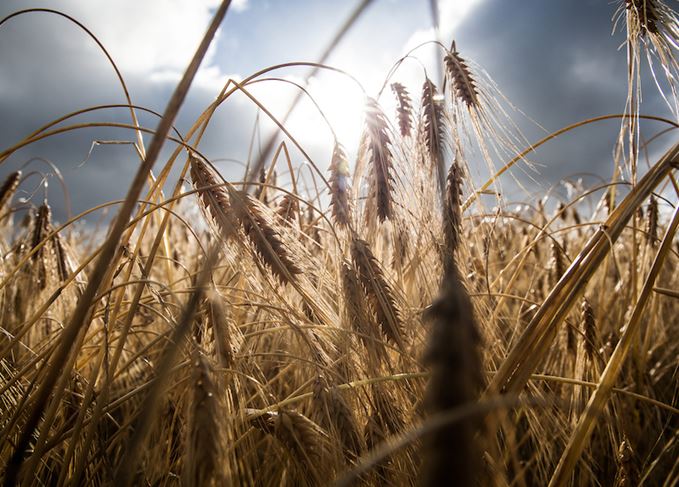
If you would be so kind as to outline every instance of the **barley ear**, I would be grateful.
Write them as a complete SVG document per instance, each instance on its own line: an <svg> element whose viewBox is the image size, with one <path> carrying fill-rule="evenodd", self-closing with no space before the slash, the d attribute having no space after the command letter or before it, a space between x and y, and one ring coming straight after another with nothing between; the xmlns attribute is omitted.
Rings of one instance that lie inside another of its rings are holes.
<svg viewBox="0 0 679 487"><path fill-rule="evenodd" d="M406 88L400 83L396 82L391 84L391 88L396 98L397 103L396 112L400 133L402 137L409 137L411 134L413 122L412 103L410 96Z"/></svg>
<svg viewBox="0 0 679 487"><path fill-rule="evenodd" d="M482 367L478 349L480 340L470 299L457 273L454 269L444 277L439 296L426 313L431 329L425 360L431 369L431 375L425 394L425 407L430 414L442 413L476 400L483 385ZM424 486L453 485L475 485L481 465L481 452L475 437L478 427L476 422L467 420L437 429L424 439L422 474Z"/></svg>
<svg viewBox="0 0 679 487"><path fill-rule="evenodd" d="M375 99L368 99L366 111L366 123L371 185L371 191L369 197L369 203L375 207L377 217L381 223L393 217L393 193L394 189L393 158L390 133L386 119Z"/></svg>
<svg viewBox="0 0 679 487"><path fill-rule="evenodd" d="M333 152L330 168L330 176L329 180L330 186L330 194L331 198L330 203L334 223L343 229L350 225L352 212L352 197L349 165L347 157L343 147L336 142Z"/></svg>
<svg viewBox="0 0 679 487"><path fill-rule="evenodd" d="M295 276L303 272L293 260L291 255L283 243L279 233L260 207L260 203L242 191L231 189L230 201L238 220L251 243L254 251L280 282L289 284Z"/></svg>
<svg viewBox="0 0 679 487"><path fill-rule="evenodd" d="M0 188L0 225L2 225L10 218L9 209L9 204L14 195L15 194L21 179L22 171L16 171L9 174Z"/></svg>
<svg viewBox="0 0 679 487"><path fill-rule="evenodd" d="M209 214L219 231L221 237L225 240L230 239L233 235L236 227L230 206L228 193L226 189L210 167L202 160L194 154L190 154L190 173L194 187L198 190L199 200L203 205L203 209L206 214Z"/></svg>
<svg viewBox="0 0 679 487"><path fill-rule="evenodd" d="M196 346L192 352L191 383L191 401L189 405L186 446L185 475L186 485L194 486L219 485L223 476L222 468L223 460L223 438L220 418L222 414L219 405L217 388L214 382L212 369L209 362L200 352Z"/></svg>
<svg viewBox="0 0 679 487"><path fill-rule="evenodd" d="M450 273L455 263L455 255L459 247L462 217L461 207L462 189L462 170L456 159L451 165L448 172L447 179L446 191L443 210L443 234L444 246L442 254L444 271L444 275Z"/></svg>
<svg viewBox="0 0 679 487"><path fill-rule="evenodd" d="M372 253L367 242L356 237L352 241L351 249L352 259L357 270L359 279L364 288L383 335L388 340L399 346L403 352L405 348L402 336L402 328L401 319L395 296L377 260Z"/></svg>
<svg viewBox="0 0 679 487"><path fill-rule="evenodd" d="M444 62L448 76L450 80L451 91L451 95L463 101L469 109L479 108L479 103L477 87L471 72L465 61L455 49L444 57Z"/></svg>
<svg viewBox="0 0 679 487"><path fill-rule="evenodd" d="M431 160L436 172L439 190L442 200L445 190L444 150L447 138L447 127L442 97L439 94L435 85L427 78L424 83L422 91L422 119L421 123L423 139Z"/></svg>

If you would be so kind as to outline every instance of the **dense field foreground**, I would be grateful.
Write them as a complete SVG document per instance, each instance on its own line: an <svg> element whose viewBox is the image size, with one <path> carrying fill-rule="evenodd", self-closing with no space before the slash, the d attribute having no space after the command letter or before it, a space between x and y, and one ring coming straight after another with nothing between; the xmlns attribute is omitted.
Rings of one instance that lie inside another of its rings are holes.
<svg viewBox="0 0 679 487"><path fill-rule="evenodd" d="M395 79L388 79L381 97L395 96L399 107L393 119L382 111L377 97L368 99L358 159L349 161L338 140L327 171L316 171L316 192L303 192L285 155L297 142L288 135L252 165L241 181L226 181L200 151L199 139L216 107L253 80L230 82L182 141L168 129L225 9L223 4L147 148L140 147L139 171L105 238L97 249L85 248L70 224L53 222L49 203L16 198L27 175L13 172L0 188L0 314L0 471L5 485L413 485L676 485L679 479L677 418L679 309L677 178L679 143L647 167L639 134L637 69L649 52L673 117L665 127L677 128L677 49L679 28L674 12L658 0L620 2L618 20L628 39L630 100L623 113L613 180L597 187L577 187L570 201L551 196L519 205L484 207L481 194L495 192L496 177L476 188L469 179L468 155L474 153L500 174L532 151L508 130L491 81L458 51L441 47L445 84L423 77L420 93L411 93ZM66 117L0 152L2 162L19 149L70 125ZM171 135L172 158L156 162L162 142ZM183 167L181 179L166 181L172 165ZM31 206L22 221L14 213ZM678 140L674 129L662 136Z"/></svg>

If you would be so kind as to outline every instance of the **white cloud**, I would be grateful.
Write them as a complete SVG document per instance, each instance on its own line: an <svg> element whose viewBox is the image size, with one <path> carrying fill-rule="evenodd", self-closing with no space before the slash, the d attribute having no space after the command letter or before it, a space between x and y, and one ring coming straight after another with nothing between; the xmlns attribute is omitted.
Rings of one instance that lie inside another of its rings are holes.
<svg viewBox="0 0 679 487"><path fill-rule="evenodd" d="M450 36L466 17L482 0L439 0L440 30L444 39Z"/></svg>
<svg viewBox="0 0 679 487"><path fill-rule="evenodd" d="M131 73L151 73L170 70L183 70L189 62L208 26L214 10L219 4L219 0L144 0L90 1L66 0L57 7L63 11L69 13L86 25L101 41L124 72ZM247 7L247 1L237 1L237 10Z"/></svg>
<svg viewBox="0 0 679 487"><path fill-rule="evenodd" d="M231 8L235 11L237 12L241 12L247 10L249 7L249 0L232 0L230 7Z"/></svg>

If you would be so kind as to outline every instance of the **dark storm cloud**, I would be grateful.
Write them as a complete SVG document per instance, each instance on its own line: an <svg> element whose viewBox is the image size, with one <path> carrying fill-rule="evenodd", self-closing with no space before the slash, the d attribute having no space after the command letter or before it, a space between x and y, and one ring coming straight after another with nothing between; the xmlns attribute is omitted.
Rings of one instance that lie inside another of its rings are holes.
<svg viewBox="0 0 679 487"><path fill-rule="evenodd" d="M618 49L624 38L621 32L611 37L611 20L616 6L604 1L487 0L480 2L454 33L461 53L487 69L502 91L514 104L551 131L586 117L623 111L626 95L624 50ZM111 68L86 38L76 35L64 22L40 15L18 19L0 29L0 147L5 148L56 117L87 106L125 101ZM0 166L0 178L33 156L48 157L63 170L77 211L123 196L138 164L130 146L100 146L86 165L79 167L95 139L133 140L133 134L126 131L87 129L45 141L22 150ZM302 29L286 30L284 17L254 25L276 4L253 3L238 21L227 18L229 30L216 45L232 47L237 56L227 53L228 62L221 69L246 74L270 62L290 61L285 48L288 39L296 48L293 59L312 59L320 49ZM339 48L334 59L340 61L356 57L376 55L370 40L382 50L393 47L395 61L410 31L428 28L427 2L378 0ZM611 154L619 123L611 122L558 139L532 158L541 165L539 177L547 187L557 180L580 171L595 172L609 179L612 169ZM256 111L241 96L219 110L201 148L209 157L245 159ZM162 82L142 72L130 71L125 73L134 102L161 112L177 81L171 77ZM193 87L176 124L184 131L218 92L218 86L199 84ZM651 82L645 77L644 113L669 114ZM129 122L128 113L118 110L77 119ZM300 17L311 11L322 17L324 2L314 2L312 11L298 6L304 2L295 2L295 25L300 24ZM545 135L525 120L518 122L530 142ZM64 209L55 184L50 184L50 195L58 217L63 219ZM324 19L334 28L348 9L344 5L340 13ZM158 122L154 117L142 116L142 124L152 128ZM313 38L319 37L320 19L313 18ZM10 13L13 5L0 5L0 17ZM384 18L391 11L398 13L398 23ZM260 63L251 61L266 50L268 57ZM359 40L364 47L357 51L351 36ZM319 160L326 156L325 152L316 150ZM218 50L214 60L221 62L222 55ZM408 9L417 9L417 15L408 15ZM309 54L303 54L303 46L309 45ZM252 32L245 26L254 23Z"/></svg>
<svg viewBox="0 0 679 487"><path fill-rule="evenodd" d="M12 146L35 130L54 119L73 111L96 105L125 103L123 92L111 67L88 39L83 37L64 21L43 14L19 18L0 29L0 147L5 148ZM70 190L74 208L77 212L104 202L123 197L134 174L138 160L132 147L123 145L101 145L96 147L86 164L82 165L95 140L114 141L134 140L134 133L124 129L90 128L55 136L31 145L14 154L0 166L0 178L35 156L47 158L59 167ZM211 132L219 132L220 137L207 137L201 150L213 157L225 157L224 148L229 146L231 157L244 157L246 153L238 150L235 142L247 137L251 128L245 124L227 124L227 119L238 119L245 110L242 102L230 105L216 114ZM146 74L133 72L125 76L134 102L161 113L177 81L151 81ZM214 88L197 85L193 88L176 124L184 131L216 95ZM66 123L101 122L131 123L129 113L123 109L97 111ZM50 177L49 194L57 218L63 220L65 212L61 191ZM142 126L154 128L159 120L152 116L139 114ZM41 163L34 163L25 170L49 172L49 168ZM40 179L32 178L26 188L30 188ZM9 12L6 5L0 12L0 16ZM168 143L166 153L174 147Z"/></svg>
<svg viewBox="0 0 679 487"><path fill-rule="evenodd" d="M619 48L624 41L624 32L612 34L612 19L618 4L599 0L556 1L528 0L487 0L481 4L460 27L456 35L459 49L487 69L505 95L518 107L550 131L584 119L606 114L620 113L624 110L627 93L626 82L626 52ZM613 170L612 149L620 127L620 121L611 121L589 126L555 140L531 158L542 166L538 178L547 187L560 179L576 173L591 172L609 180ZM642 113L661 114L673 118L653 84L646 69L643 82L644 94ZM525 122L520 125L530 141L536 140L545 134Z"/></svg>

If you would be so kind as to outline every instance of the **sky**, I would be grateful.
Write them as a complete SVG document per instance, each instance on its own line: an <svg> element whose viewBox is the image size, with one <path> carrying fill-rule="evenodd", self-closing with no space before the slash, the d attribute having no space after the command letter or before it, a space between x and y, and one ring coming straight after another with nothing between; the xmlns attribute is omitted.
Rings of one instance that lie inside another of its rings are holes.
<svg viewBox="0 0 679 487"><path fill-rule="evenodd" d="M447 45L454 39L462 56L487 73L512 106L509 113L527 141L536 141L548 132L589 117L623 111L626 98L624 32L613 32L612 19L619 3L602 0L439 0L441 40ZM0 27L0 147L6 148L61 115L86 107L125 101L111 66L91 38L63 18L45 13L32 13L13 18ZM0 17L31 7L53 8L76 18L96 35L119 66L135 104L162 112L217 7L218 0L42 0L28 1L10 0L0 3ZM230 78L240 80L263 68L284 62L315 61L359 0L234 0L175 124L183 134ZM323 72L309 81L309 89L334 126L335 132L350 154L355 153L360 133L364 93L374 97L394 63L410 49L435 37L428 0L374 0L326 61L355 77ZM99 204L123 197L139 163L133 148L124 142L134 140L134 134L122 129L89 128L47 139L19 151L0 164L0 178L35 158L47 159L61 171L69 189L72 211L76 213ZM514 172L532 196L540 196L565 178L583 178L588 185L610 178L613 170L612 151L620 122L612 121L563 136L532 156L537 172ZM240 179L257 119L264 134L271 126L243 94L233 95L217 112L199 149L230 179ZM308 102L304 102L290 119L289 130L298 138L320 168L327 168L334 138ZM25 182L23 197L42 203L41 173L47 174L49 199L57 219L63 221L69 212L58 181L45 161L31 161L23 172L39 171ZM437 79L435 49L426 47L414 51L418 61L406 61L391 80L403 82L417 99L423 79L423 66L431 78ZM252 86L252 91L275 115L282 116L296 91L289 83L269 80ZM673 118L646 75L642 112ZM73 122L104 121L129 123L129 113L119 108L76 118ZM301 83L309 68L298 67L272 72L271 76ZM666 135L648 148L651 159L661 153L673 137ZM388 91L379 101L389 114L394 106ZM158 123L156 117L141 115L141 124L153 128ZM294 165L305 164L300 154L292 151ZM661 126L647 126L649 136Z"/></svg>

